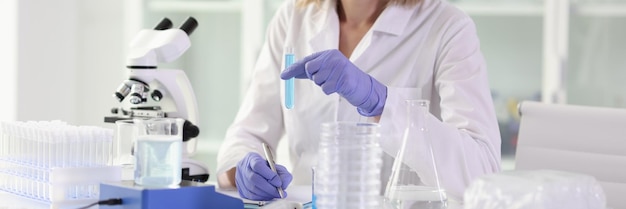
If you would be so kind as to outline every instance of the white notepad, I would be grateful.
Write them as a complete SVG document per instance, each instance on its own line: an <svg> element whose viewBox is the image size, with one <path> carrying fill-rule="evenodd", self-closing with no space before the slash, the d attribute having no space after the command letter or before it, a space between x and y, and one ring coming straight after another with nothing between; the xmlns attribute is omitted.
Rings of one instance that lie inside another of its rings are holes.
<svg viewBox="0 0 626 209"><path fill-rule="evenodd" d="M286 189L288 196L284 199L287 201L298 203L305 207L311 204L312 196L312 189L310 186L302 185L291 185ZM217 188L216 191L223 194L242 199L246 207L244 208L257 208L265 206L273 202L274 201L258 201L246 199L240 197L238 191L235 189L227 189Z"/></svg>

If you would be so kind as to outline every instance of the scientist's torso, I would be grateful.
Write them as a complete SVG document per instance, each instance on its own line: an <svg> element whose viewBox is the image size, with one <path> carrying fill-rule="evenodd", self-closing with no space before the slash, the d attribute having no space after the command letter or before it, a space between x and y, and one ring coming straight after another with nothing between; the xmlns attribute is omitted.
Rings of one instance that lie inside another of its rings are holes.
<svg viewBox="0 0 626 209"><path fill-rule="evenodd" d="M436 94L433 81L435 71L437 67L440 48L443 44L442 39L453 35L446 24L450 24L459 16L465 16L458 9L438 0L426 0L413 7L390 6L385 9L356 47L349 58L359 68L390 88L394 88L393 94L398 94L407 99L427 99L431 101L431 110L437 118L439 99L432 96ZM318 142L320 135L320 124L332 121L352 121L367 122L372 120L359 115L356 108L336 94L325 95L320 87L309 80L295 79L295 105L293 109L286 109L283 102L282 109L285 133L288 140L294 184L309 184L311 180L311 167L316 164ZM276 18L281 22L284 32L268 33L270 39L276 40L270 48L280 51L273 56L280 56L280 69L284 69L283 50L287 47L293 47L297 60L319 51L338 48L339 32L339 21L336 10L335 1L325 1L320 8L310 5L305 8L296 8L292 1L287 1L277 14ZM390 137L398 137L398 133L383 133L382 143ZM405 103L391 104L388 100L385 106L399 106L404 107ZM284 88L281 88L281 101L284 101ZM267 76L276 76L274 73Z"/></svg>

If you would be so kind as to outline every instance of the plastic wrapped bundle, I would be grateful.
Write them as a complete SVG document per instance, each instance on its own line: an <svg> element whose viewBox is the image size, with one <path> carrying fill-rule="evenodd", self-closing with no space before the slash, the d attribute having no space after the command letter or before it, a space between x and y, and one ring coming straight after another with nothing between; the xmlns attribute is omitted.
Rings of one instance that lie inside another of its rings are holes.
<svg viewBox="0 0 626 209"><path fill-rule="evenodd" d="M0 122L0 190L49 204L51 208L64 208L73 204L87 204L99 199L99 183L107 181L119 181L121 177L121 167L112 165L111 150L114 130L92 126L74 126L62 121L13 121L11 122Z"/></svg>
<svg viewBox="0 0 626 209"><path fill-rule="evenodd" d="M507 171L495 174L484 176L473 181L466 190L464 195L465 209L551 209L557 208L578 209L606 209L606 197L604 192L599 184L594 177L576 173L552 170L528 170L526 171Z"/></svg>

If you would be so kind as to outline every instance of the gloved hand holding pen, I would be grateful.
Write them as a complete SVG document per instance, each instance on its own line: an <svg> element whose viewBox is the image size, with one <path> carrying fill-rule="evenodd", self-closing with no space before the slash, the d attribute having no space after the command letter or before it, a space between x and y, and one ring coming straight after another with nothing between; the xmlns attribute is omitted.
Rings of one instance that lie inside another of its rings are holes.
<svg viewBox="0 0 626 209"><path fill-rule="evenodd" d="M285 80L293 77L298 78L309 78L317 85L321 87L326 95L336 92L357 108L358 112L364 116L377 116L382 114L387 95L387 87L366 73L362 71L356 66L339 51L335 49L315 53L306 57L290 66L281 73L281 79Z"/></svg>
<svg viewBox="0 0 626 209"><path fill-rule="evenodd" d="M236 186L241 197L253 200L271 200L275 198L281 198L276 188L280 187L285 190L292 180L292 176L284 166L276 164L277 173L271 170L266 160L257 153L251 152L246 155L236 166L236 174L235 178ZM285 191L285 196L287 195Z"/></svg>

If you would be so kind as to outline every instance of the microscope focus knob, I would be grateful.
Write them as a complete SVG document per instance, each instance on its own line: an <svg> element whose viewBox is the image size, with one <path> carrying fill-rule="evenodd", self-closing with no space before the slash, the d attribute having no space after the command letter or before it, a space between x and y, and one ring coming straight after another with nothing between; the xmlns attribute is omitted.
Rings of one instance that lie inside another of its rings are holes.
<svg viewBox="0 0 626 209"><path fill-rule="evenodd" d="M154 90L152 94L151 93L151 98L156 101L160 101L163 97L163 94L158 90Z"/></svg>
<svg viewBox="0 0 626 209"><path fill-rule="evenodd" d="M198 126L195 125L190 122L191 121L186 120L183 125L183 141L187 141L198 136L199 134L199 130Z"/></svg>

